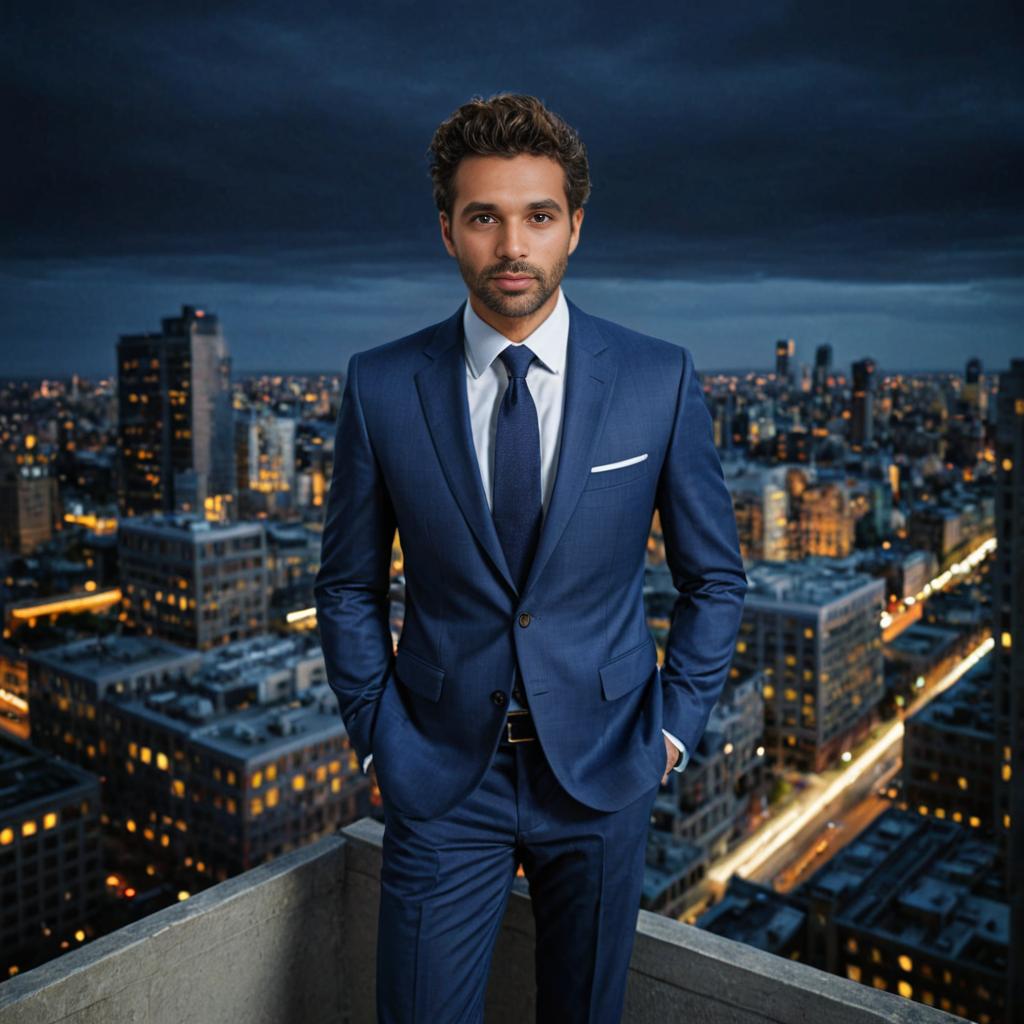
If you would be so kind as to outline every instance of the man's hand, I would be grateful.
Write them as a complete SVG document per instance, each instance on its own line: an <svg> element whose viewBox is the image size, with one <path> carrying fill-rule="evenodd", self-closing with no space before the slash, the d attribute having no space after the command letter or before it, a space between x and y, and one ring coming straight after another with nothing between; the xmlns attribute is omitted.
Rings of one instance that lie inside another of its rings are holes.
<svg viewBox="0 0 1024 1024"><path fill-rule="evenodd" d="M666 768L661 780L662 785L666 784L669 778L669 774L682 756L682 751L671 742L668 738L663 735L663 739L666 747Z"/></svg>

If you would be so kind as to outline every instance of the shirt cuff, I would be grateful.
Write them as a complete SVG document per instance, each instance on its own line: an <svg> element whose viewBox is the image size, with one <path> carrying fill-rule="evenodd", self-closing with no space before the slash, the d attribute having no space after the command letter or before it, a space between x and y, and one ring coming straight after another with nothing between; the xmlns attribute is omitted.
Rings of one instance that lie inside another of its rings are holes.
<svg viewBox="0 0 1024 1024"><path fill-rule="evenodd" d="M675 736L666 730L662 729L663 734L681 751L681 756L672 770L678 772L682 772L686 766L689 758L689 754L684 743Z"/></svg>
<svg viewBox="0 0 1024 1024"><path fill-rule="evenodd" d="M365 757L363 764L363 769L364 775L367 771L368 767L371 762L373 757L372 752Z"/></svg>

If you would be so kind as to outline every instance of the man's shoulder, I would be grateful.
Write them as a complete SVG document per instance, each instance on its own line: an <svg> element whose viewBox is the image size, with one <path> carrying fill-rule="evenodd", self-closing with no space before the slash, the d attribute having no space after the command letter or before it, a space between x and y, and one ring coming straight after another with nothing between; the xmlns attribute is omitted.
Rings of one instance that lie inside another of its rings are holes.
<svg viewBox="0 0 1024 1024"><path fill-rule="evenodd" d="M380 387L393 387L398 380L410 379L426 362L422 355L437 333L452 318L447 318L405 335L358 351L351 356L347 371L350 375L355 367L358 373L360 391Z"/></svg>
<svg viewBox="0 0 1024 1024"><path fill-rule="evenodd" d="M587 313L591 320L603 336L621 352L639 360L642 364L651 365L660 370L683 367L694 362L691 350L684 344L645 333L612 320Z"/></svg>
<svg viewBox="0 0 1024 1024"><path fill-rule="evenodd" d="M440 321L397 338L369 347L357 353L360 368L393 366L406 360L411 356L417 355L426 347L437 330L446 321Z"/></svg>

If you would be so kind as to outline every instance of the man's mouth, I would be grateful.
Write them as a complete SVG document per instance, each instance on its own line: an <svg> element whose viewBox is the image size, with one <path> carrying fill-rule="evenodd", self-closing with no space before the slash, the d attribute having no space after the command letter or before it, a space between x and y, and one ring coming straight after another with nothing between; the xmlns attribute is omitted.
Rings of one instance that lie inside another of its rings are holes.
<svg viewBox="0 0 1024 1024"><path fill-rule="evenodd" d="M494 278L503 289L516 291L523 290L534 278L529 275L499 275Z"/></svg>

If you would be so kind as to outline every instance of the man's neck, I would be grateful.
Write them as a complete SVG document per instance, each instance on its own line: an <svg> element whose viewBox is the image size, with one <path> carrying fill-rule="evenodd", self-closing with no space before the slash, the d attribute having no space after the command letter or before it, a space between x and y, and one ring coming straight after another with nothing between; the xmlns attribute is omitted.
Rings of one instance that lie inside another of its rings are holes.
<svg viewBox="0 0 1024 1024"><path fill-rule="evenodd" d="M472 309L481 319L511 342L519 343L531 335L553 312L559 299L560 289L556 289L545 303L530 315L521 317L506 317L491 310L485 306L471 292L468 297Z"/></svg>

